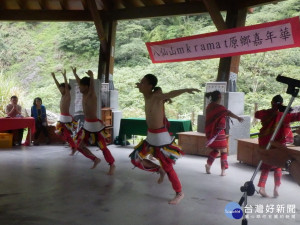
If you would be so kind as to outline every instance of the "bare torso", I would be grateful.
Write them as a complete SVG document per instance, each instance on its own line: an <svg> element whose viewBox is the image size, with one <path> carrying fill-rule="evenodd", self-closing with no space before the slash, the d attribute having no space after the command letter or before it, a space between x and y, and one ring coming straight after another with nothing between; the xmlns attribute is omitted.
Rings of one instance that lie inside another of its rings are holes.
<svg viewBox="0 0 300 225"><path fill-rule="evenodd" d="M83 108L83 111L86 119L97 119L97 98L96 94L83 94L82 104Z"/></svg>
<svg viewBox="0 0 300 225"><path fill-rule="evenodd" d="M69 114L69 110L71 101L71 98L70 93L65 93L67 94L62 95L60 103L60 110L61 114Z"/></svg>
<svg viewBox="0 0 300 225"><path fill-rule="evenodd" d="M164 122L163 124L164 118L164 102L158 98L157 97L158 95L154 93L147 97L145 97L145 106L146 122L149 129L158 129L164 127Z"/></svg>

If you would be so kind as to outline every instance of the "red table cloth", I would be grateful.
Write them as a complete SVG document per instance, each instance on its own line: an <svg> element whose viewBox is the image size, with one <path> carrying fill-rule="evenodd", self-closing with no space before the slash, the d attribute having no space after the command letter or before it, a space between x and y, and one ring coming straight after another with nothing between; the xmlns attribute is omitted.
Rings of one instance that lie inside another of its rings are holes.
<svg viewBox="0 0 300 225"><path fill-rule="evenodd" d="M20 118L14 117L16 118L0 118L0 131L14 130L19 129L25 128L29 128L31 132L31 134L34 134L35 132L35 119L32 117L26 117Z"/></svg>

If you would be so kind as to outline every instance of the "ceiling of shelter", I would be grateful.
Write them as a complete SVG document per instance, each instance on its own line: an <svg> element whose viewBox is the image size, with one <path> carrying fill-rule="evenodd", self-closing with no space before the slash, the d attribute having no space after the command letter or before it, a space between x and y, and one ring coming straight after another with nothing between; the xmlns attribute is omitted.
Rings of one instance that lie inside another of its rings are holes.
<svg viewBox="0 0 300 225"><path fill-rule="evenodd" d="M205 13L207 12L204 2L206 0L0 0L0 20L5 21L9 20L10 21L92 21L93 19L90 13L88 5L90 1L94 1L100 14L103 19L121 20L128 19L135 19L166 16L181 15ZM233 7L238 8L248 8L264 4L275 3L279 0L214 0L219 10L224 11Z"/></svg>

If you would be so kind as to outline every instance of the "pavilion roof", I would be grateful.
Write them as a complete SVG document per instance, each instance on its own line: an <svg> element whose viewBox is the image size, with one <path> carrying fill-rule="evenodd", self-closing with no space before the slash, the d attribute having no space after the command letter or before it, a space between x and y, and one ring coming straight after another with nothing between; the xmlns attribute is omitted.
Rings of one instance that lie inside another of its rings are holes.
<svg viewBox="0 0 300 225"><path fill-rule="evenodd" d="M96 6L102 19L118 20L131 19L137 19L155 17L162 17L178 15L185 15L205 13L208 12L204 0L0 0L0 20L5 21L93 21L88 5L92 1L93 6ZM215 3L220 11L225 11L235 6L237 9L246 8L250 8L259 5L279 2L275 0L214 0ZM208 1L214 1L212 0L205 0Z"/></svg>

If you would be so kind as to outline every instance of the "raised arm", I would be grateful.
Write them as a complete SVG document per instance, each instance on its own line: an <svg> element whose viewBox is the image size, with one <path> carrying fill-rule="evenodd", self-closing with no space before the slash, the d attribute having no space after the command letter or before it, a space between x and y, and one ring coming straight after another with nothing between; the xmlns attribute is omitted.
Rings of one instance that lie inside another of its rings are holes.
<svg viewBox="0 0 300 225"><path fill-rule="evenodd" d="M191 88L189 89L182 89L170 91L170 92L158 95L158 98L162 99L160 100L165 100L173 98L178 96L184 93L187 93L194 94L194 92L200 92L200 90L198 89Z"/></svg>
<svg viewBox="0 0 300 225"><path fill-rule="evenodd" d="M68 88L68 83L66 75L66 71L65 68L62 72L62 74L64 78L65 87L64 90L65 88L65 93L70 93L69 86Z"/></svg>
<svg viewBox="0 0 300 225"><path fill-rule="evenodd" d="M53 78L58 89L60 90L60 85L56 78L55 74L53 71L51 74Z"/></svg>
<svg viewBox="0 0 300 225"><path fill-rule="evenodd" d="M94 76L92 71L91 70L87 70L89 71L85 73L90 77L90 83L89 90L88 94L91 95L95 93L94 86Z"/></svg>
<svg viewBox="0 0 300 225"><path fill-rule="evenodd" d="M230 111L228 111L228 116L238 120L240 123L244 121L244 119L243 118L236 115Z"/></svg>
<svg viewBox="0 0 300 225"><path fill-rule="evenodd" d="M80 79L76 72L76 67L71 67L71 68L76 79L78 85L80 85Z"/></svg>

